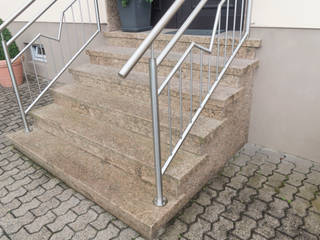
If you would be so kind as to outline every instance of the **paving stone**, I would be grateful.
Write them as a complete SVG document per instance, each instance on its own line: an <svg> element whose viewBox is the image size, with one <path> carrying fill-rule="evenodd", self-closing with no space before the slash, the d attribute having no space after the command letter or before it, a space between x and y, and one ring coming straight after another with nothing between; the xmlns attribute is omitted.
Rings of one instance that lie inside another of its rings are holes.
<svg viewBox="0 0 320 240"><path fill-rule="evenodd" d="M74 193L74 190L70 188L66 189L65 190L63 186L62 188L59 184L59 186L61 189L64 189L62 193L59 194L55 197L59 200L62 201L66 201L71 198L71 197Z"/></svg>
<svg viewBox="0 0 320 240"><path fill-rule="evenodd" d="M119 232L119 228L118 230L116 227L111 224L109 224L107 228L104 230L98 232L95 238L95 240L109 240L117 236Z"/></svg>
<svg viewBox="0 0 320 240"><path fill-rule="evenodd" d="M276 231L276 235L275 239L288 240L292 240L292 238L278 231Z"/></svg>
<svg viewBox="0 0 320 240"><path fill-rule="evenodd" d="M279 220L278 219L267 214L262 218L262 219L258 221L258 225L254 232L256 232L265 237L268 239L274 237L275 235L275 230L280 224Z"/></svg>
<svg viewBox="0 0 320 240"><path fill-rule="evenodd" d="M295 214L301 217L302 217L306 216L307 210L311 205L310 206L310 202L303 199L299 197L296 197L290 204L291 208L290 209L294 215Z"/></svg>
<svg viewBox="0 0 320 240"><path fill-rule="evenodd" d="M253 175L255 176L250 177L248 182L247 185L253 188L258 189L262 187L263 183L267 181L267 178L265 176L258 174Z"/></svg>
<svg viewBox="0 0 320 240"><path fill-rule="evenodd" d="M246 165L251 159L250 157L244 154L240 154L238 157L236 154L233 158L232 164L233 162L233 164L238 166L241 167L246 166Z"/></svg>
<svg viewBox="0 0 320 240"><path fill-rule="evenodd" d="M91 223L90 224L95 228L98 230L102 230L102 229L106 228L106 226L115 218L112 215L106 212L102 213L101 213L96 220Z"/></svg>
<svg viewBox="0 0 320 240"><path fill-rule="evenodd" d="M81 202L76 206L72 208L73 211L79 215L81 215L87 212L89 208L93 205L95 204L92 201L88 200L81 200Z"/></svg>
<svg viewBox="0 0 320 240"><path fill-rule="evenodd" d="M198 197L195 201L199 204L203 206L209 206L211 204L211 200L212 196L206 192L200 192L199 196Z"/></svg>
<svg viewBox="0 0 320 240"><path fill-rule="evenodd" d="M288 183L294 186L298 187L302 185L302 181L305 179L305 175L298 172L293 172L293 173L289 175L289 179L287 180L287 184Z"/></svg>
<svg viewBox="0 0 320 240"><path fill-rule="evenodd" d="M114 239L117 240L128 240L135 239L140 235L137 232L129 228L127 228L120 232L120 235L116 238ZM160 238L163 239L165 238ZM173 239L172 237L171 239Z"/></svg>
<svg viewBox="0 0 320 240"><path fill-rule="evenodd" d="M48 211L57 207L60 203L56 198L52 198L47 201L42 203L41 204L40 206L36 208L31 210L31 211L34 215L38 217L43 215L47 213Z"/></svg>
<svg viewBox="0 0 320 240"><path fill-rule="evenodd" d="M251 163L247 163L247 165L241 168L239 172L239 174L243 175L244 176L249 177L253 175L254 175L254 174L259 168L259 166Z"/></svg>
<svg viewBox="0 0 320 240"><path fill-rule="evenodd" d="M258 234L254 233L252 234L252 238L250 239L255 240L265 240L268 239Z"/></svg>
<svg viewBox="0 0 320 240"><path fill-rule="evenodd" d="M116 226L118 228L122 230L123 229L128 228L128 225L121 221L122 220L116 219L114 220L112 220L112 224Z"/></svg>
<svg viewBox="0 0 320 240"><path fill-rule="evenodd" d="M88 212L78 217L74 222L69 224L70 227L75 231L80 231L86 228L86 227L89 223L94 221L97 218L98 214L92 210L89 210Z"/></svg>
<svg viewBox="0 0 320 240"><path fill-rule="evenodd" d="M61 187L57 186L54 187L54 188L47 191L45 193L38 197L38 198L41 202L45 202L56 196L62 192L64 190Z"/></svg>
<svg viewBox="0 0 320 240"><path fill-rule="evenodd" d="M69 210L68 212L63 215L57 217L54 222L47 225L47 226L52 232L56 232L62 230L66 224L73 222L77 217L77 215L71 211Z"/></svg>
<svg viewBox="0 0 320 240"><path fill-rule="evenodd" d="M26 239L26 236L29 236L28 239L33 240L45 240L49 239L51 234L49 230L45 228L41 228L38 232L31 234L27 232L24 228L21 228L17 233L10 235L10 238L13 240L19 240Z"/></svg>
<svg viewBox="0 0 320 240"><path fill-rule="evenodd" d="M231 179L230 183L226 184L229 186L235 189L239 189L243 188L243 187L248 180L247 177L241 175L237 175Z"/></svg>
<svg viewBox="0 0 320 240"><path fill-rule="evenodd" d="M37 218L30 224L24 226L29 233L34 233L40 231L41 228L45 225L49 223L53 222L53 220L57 217L51 212L47 212L46 214L42 216Z"/></svg>
<svg viewBox="0 0 320 240"><path fill-rule="evenodd" d="M286 179L286 177L285 176L278 173L274 173L273 175L268 178L268 182L267 184L273 187L278 188L285 184L284 183Z"/></svg>
<svg viewBox="0 0 320 240"><path fill-rule="evenodd" d="M299 230L298 229L303 223L301 218L293 214L288 213L286 217L282 219L281 220L281 224L278 230L292 237L294 237L298 235L299 234Z"/></svg>
<svg viewBox="0 0 320 240"><path fill-rule="evenodd" d="M218 218L220 213L221 213L225 210L225 206L219 203L214 201L211 206L210 206L206 208L204 213L200 217L210 222L213 222L217 220ZM188 223L187 221L186 223Z"/></svg>
<svg viewBox="0 0 320 240"><path fill-rule="evenodd" d="M94 205L90 207L92 209L98 213L99 214L105 212L105 210L98 205Z"/></svg>
<svg viewBox="0 0 320 240"><path fill-rule="evenodd" d="M280 160L283 159L284 155L283 153L274 151L270 149L264 148L262 148L259 152L268 156L267 161L271 162L272 163L278 164L282 161Z"/></svg>
<svg viewBox="0 0 320 240"><path fill-rule="evenodd" d="M275 217L281 218L285 216L285 210L290 207L289 206L287 202L279 199L275 197L273 202L269 204L269 208L268 213Z"/></svg>
<svg viewBox="0 0 320 240"><path fill-rule="evenodd" d="M295 164L294 172L295 171L306 174L307 173L308 173L312 166L312 162L304 159L298 158L292 155L287 154L285 160L289 162L290 162Z"/></svg>
<svg viewBox="0 0 320 240"><path fill-rule="evenodd" d="M220 217L218 221L212 225L212 229L208 232L206 234L214 239L225 240L223 239L228 239L228 231L229 231L234 228L232 227L234 226L233 222L223 217Z"/></svg>
<svg viewBox="0 0 320 240"><path fill-rule="evenodd" d="M94 228L89 225L87 225L83 230L76 232L72 239L77 240L85 240L93 238L96 234L97 232Z"/></svg>
<svg viewBox="0 0 320 240"><path fill-rule="evenodd" d="M33 190L29 191L24 195L20 197L19 196L19 200L23 203L29 202L36 197L42 195L45 191L44 189L39 186L39 187Z"/></svg>
<svg viewBox="0 0 320 240"><path fill-rule="evenodd" d="M280 192L276 195L280 198L286 201L288 201L289 204L293 199L294 195L298 190L297 188L287 184L283 184L285 185L279 189Z"/></svg>
<svg viewBox="0 0 320 240"><path fill-rule="evenodd" d="M240 171L240 167L232 164L229 165L223 168L222 172L220 173L224 176L227 177L231 177L235 176L236 173Z"/></svg>
<svg viewBox="0 0 320 240"><path fill-rule="evenodd" d="M0 189L2 189L6 186L8 186L15 182L14 178L10 177L9 177L4 180L0 181Z"/></svg>
<svg viewBox="0 0 320 240"><path fill-rule="evenodd" d="M226 210L220 215L225 217L233 221L240 219L240 215L245 209L245 205L240 202L241 201L235 200L232 203L232 204L226 206Z"/></svg>
<svg viewBox="0 0 320 240"><path fill-rule="evenodd" d="M9 212L14 210L15 209L19 208L22 204L18 199L14 199L14 200L6 204L1 204L0 202L0 218L4 216Z"/></svg>
<svg viewBox="0 0 320 240"><path fill-rule="evenodd" d="M206 221L199 218L198 218L196 222L190 225L188 232L183 235L185 237L188 239L197 240L202 240L204 233L205 233L210 230L210 223L209 223Z"/></svg>
<svg viewBox="0 0 320 240"><path fill-rule="evenodd" d="M240 191L239 194L238 199L243 203L247 203L251 202L252 198L257 194L257 191L256 190L251 188L246 187Z"/></svg>
<svg viewBox="0 0 320 240"><path fill-rule="evenodd" d="M67 240L71 239L74 234L74 232L66 225L62 230L62 231L55 233L53 233L50 239L51 240Z"/></svg>
<svg viewBox="0 0 320 240"><path fill-rule="evenodd" d="M57 185L60 181L59 179L55 178L51 178L49 181L43 184L42 185L43 188L47 190L51 189Z"/></svg>
<svg viewBox="0 0 320 240"><path fill-rule="evenodd" d="M74 197L72 197L68 200L63 202L56 208L52 210L55 214L59 216L64 214L70 209L74 207L79 204L80 200Z"/></svg>
<svg viewBox="0 0 320 240"><path fill-rule="evenodd" d="M186 208L183 213L179 218L180 219L184 222L188 224L189 224L196 221L197 216L203 213L204 212L204 208L200 205L196 203L193 203L190 207Z"/></svg>
<svg viewBox="0 0 320 240"><path fill-rule="evenodd" d="M233 234L241 238L242 239L249 239L251 235L251 231L256 227L256 222L253 220L245 216L241 219L241 220L235 223L235 230L232 231Z"/></svg>
<svg viewBox="0 0 320 240"><path fill-rule="evenodd" d="M12 213L15 217L19 217L24 215L30 210L34 209L40 205L41 203L38 199L34 199L31 201L26 203L22 203L22 205L18 208L12 211Z"/></svg>
<svg viewBox="0 0 320 240"><path fill-rule="evenodd" d="M27 212L24 216L16 218L11 214L9 213L4 216L5 217L0 218L0 226L5 230L7 234L11 234L16 232L24 226L34 221L34 216L29 212Z"/></svg>
<svg viewBox="0 0 320 240"><path fill-rule="evenodd" d="M227 177L220 175L218 175L216 176L210 180L210 182L209 187L213 189L214 190L222 190L224 189L224 185L229 182L229 179Z"/></svg>
<svg viewBox="0 0 320 240"><path fill-rule="evenodd" d="M260 170L259 168L258 173L267 177L273 174L273 171L277 168L276 164L268 163L270 162L266 162L260 165Z"/></svg>
<svg viewBox="0 0 320 240"><path fill-rule="evenodd" d="M217 200L218 201L221 203L223 203L225 205L231 204L232 200L232 198L236 196L236 191L228 187L226 187L225 190L224 190L220 192L218 197Z"/></svg>
<svg viewBox="0 0 320 240"><path fill-rule="evenodd" d="M320 236L320 215L316 213L310 212L309 212L307 217L305 217L304 222L305 220L305 224L303 228L307 230L309 232L316 235L316 236Z"/></svg>
<svg viewBox="0 0 320 240"><path fill-rule="evenodd" d="M306 179L305 181L312 184L316 185L320 185L320 172L311 170L311 173L308 174Z"/></svg>
<svg viewBox="0 0 320 240"><path fill-rule="evenodd" d="M265 212L267 208L267 204L266 203L261 201L257 199L256 198L253 202L248 205L248 208L246 212L245 210L245 214L250 217L256 220L261 219L263 217L264 213Z"/></svg>
<svg viewBox="0 0 320 240"><path fill-rule="evenodd" d="M297 240L316 240L320 239L318 237L307 232L302 230L299 230L299 235L294 239Z"/></svg>
<svg viewBox="0 0 320 240"><path fill-rule="evenodd" d="M290 175L293 168L294 170L295 166L293 163L286 161L282 161L281 163L277 165L277 169L275 171L286 176Z"/></svg>
<svg viewBox="0 0 320 240"><path fill-rule="evenodd" d="M317 186L310 184L306 182L305 181L303 186L299 188L299 192L296 195L307 200L313 200L315 198L315 194L319 191L318 190Z"/></svg>
<svg viewBox="0 0 320 240"><path fill-rule="evenodd" d="M159 238L162 240L166 240L179 239L182 235L182 233L186 232L188 226L184 223L178 219L175 219L174 223L168 226L165 233Z"/></svg>
<svg viewBox="0 0 320 240"><path fill-rule="evenodd" d="M261 164L265 163L268 158L268 156L259 152L254 156L252 157L250 162L258 166L263 165Z"/></svg>

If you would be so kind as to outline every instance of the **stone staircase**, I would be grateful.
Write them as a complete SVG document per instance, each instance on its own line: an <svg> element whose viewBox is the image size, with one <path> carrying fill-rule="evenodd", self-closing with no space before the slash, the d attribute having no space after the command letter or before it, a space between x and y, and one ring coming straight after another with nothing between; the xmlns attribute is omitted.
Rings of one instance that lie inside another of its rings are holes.
<svg viewBox="0 0 320 240"><path fill-rule="evenodd" d="M168 204L164 207L155 207L152 202L155 196L153 150L148 68L148 52L140 61L128 78L122 80L116 73L147 34L144 33L107 32L105 45L86 51L90 58L90 63L70 69L75 81L71 84L61 86L51 89L55 103L32 111L35 122L32 132L27 134L23 131L17 132L8 136L12 141L15 147L55 175L97 203L149 239L156 237L159 231L202 187L247 140L249 122L253 73L259 62L255 58L255 51L261 44L259 40L251 39L247 40L221 82L181 148L163 177L164 194L168 199ZM209 43L209 37L185 35L181 38L174 50L163 63L159 69L159 85L175 64L181 54L192 40L204 44ZM162 156L163 163L168 156L168 104L165 90L163 95L159 99L159 106L161 126ZM197 106L200 93L199 84L200 67L198 53L194 51L193 70L194 81L193 106ZM172 81L172 96L173 122L178 123L179 118L177 81ZM183 90L184 127L188 121L190 103L189 90L186 85ZM161 34L155 43L155 49L160 51L172 36L167 34ZM188 82L190 69L187 63L182 68L184 80ZM211 57L211 71L214 76L217 48ZM179 133L179 125L173 124L173 139L177 140ZM208 69L208 56L204 60L204 77ZM231 41L227 51L231 50ZM217 67L222 68L222 63Z"/></svg>

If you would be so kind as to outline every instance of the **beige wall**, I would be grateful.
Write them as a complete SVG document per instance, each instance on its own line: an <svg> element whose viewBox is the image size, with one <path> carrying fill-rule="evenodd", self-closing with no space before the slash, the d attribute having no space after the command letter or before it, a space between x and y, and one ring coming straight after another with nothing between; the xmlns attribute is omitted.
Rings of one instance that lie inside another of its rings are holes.
<svg viewBox="0 0 320 240"><path fill-rule="evenodd" d="M54 7L52 7L37 21L48 22L56 22L60 21L61 13L73 0L58 0L54 5ZM19 9L31 0L16 0L12 1L4 0L0 0L0 16L5 20L7 19ZM29 21L35 16L50 3L54 0L36 0L16 21ZM86 22L92 22L95 21L93 17L95 16L94 5L94 0L80 0L83 19ZM101 22L105 24L107 20L106 11L106 0L98 0L100 12ZM78 2L74 6L74 12L76 21L81 21L80 16L80 12ZM67 13L67 21L73 21L71 13ZM91 21L90 21L89 17L89 13L91 17Z"/></svg>
<svg viewBox="0 0 320 240"><path fill-rule="evenodd" d="M262 27L273 27L296 28L320 28L320 16L319 18L320 0L308 0L304 1L298 0L253 0L253 13L252 20L253 26Z"/></svg>
<svg viewBox="0 0 320 240"><path fill-rule="evenodd" d="M255 78L252 111L249 138L250 142L259 144L320 162L320 53L320 30L295 29L253 28L251 35L262 39L262 47L258 52L258 57L260 61L260 66Z"/></svg>

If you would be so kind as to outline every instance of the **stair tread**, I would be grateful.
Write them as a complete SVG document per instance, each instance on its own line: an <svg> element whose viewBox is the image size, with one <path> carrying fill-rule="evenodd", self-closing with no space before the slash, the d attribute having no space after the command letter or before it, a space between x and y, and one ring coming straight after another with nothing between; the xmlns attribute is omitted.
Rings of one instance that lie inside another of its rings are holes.
<svg viewBox="0 0 320 240"><path fill-rule="evenodd" d="M91 49L90 48L86 51L90 54L93 54L97 56L102 56L107 55L112 58L119 59L128 60L131 55L135 52L136 48L122 47L115 46L111 46L104 44ZM258 59L249 59L235 58L230 65L227 71L231 72L234 74L241 75L252 65L258 65ZM181 57L183 53L171 51L162 64L163 66L167 61L173 62L171 63L175 65ZM210 57L211 60L211 67L216 66L217 61L216 56L209 55L203 55L203 63L207 63ZM140 60L142 62L148 62L150 54L150 50L147 50L143 56ZM200 64L200 54L193 54L193 64ZM224 66L224 60L223 56L218 58L219 64L220 69ZM160 53L160 51L156 50L154 52L155 56L158 56ZM190 62L187 59L186 62Z"/></svg>
<svg viewBox="0 0 320 240"><path fill-rule="evenodd" d="M143 102L138 99L132 102L132 98L120 94L115 91L106 93L100 90L78 85L69 84L67 85L53 89L53 91L62 94L71 98L74 98L91 106L96 106L103 109L109 109L120 111L124 114L134 116L145 119L151 122L151 116L150 107L149 103ZM189 133L204 140L211 133L221 125L223 121L218 120L213 118L209 118L204 116L199 116L198 120ZM168 127L168 122L167 118L168 114L168 109L160 104L159 107L159 112L162 117L163 115L163 122L160 122L162 126ZM174 122L178 122L180 118L173 113L172 117ZM184 117L184 126L186 126L188 119L187 117Z"/></svg>
<svg viewBox="0 0 320 240"><path fill-rule="evenodd" d="M103 147L111 149L124 157L138 161L145 166L153 168L154 164L153 159L153 144L152 139L104 123L75 112L71 112L56 104L51 104L42 108L32 111L32 113L36 118L40 118L53 124L58 124L58 127L63 129L63 131L69 131L90 141ZM205 156L201 156L180 150L165 173L179 181L185 176L205 158ZM163 157L165 156L168 148L162 149Z"/></svg>
<svg viewBox="0 0 320 240"><path fill-rule="evenodd" d="M165 207L160 208L154 206L152 202L155 196L155 187L135 177L131 176L111 165L102 163L100 159L46 132L39 129L35 129L29 133L22 131L9 134L8 138L14 143L17 148L46 168L55 175L78 189L109 211L144 234L150 237L150 232L155 228L164 223L172 217L172 212L176 212L175 207L180 200L171 196L166 195L169 201ZM92 161L97 163L100 168L94 169L90 169Z"/></svg>
<svg viewBox="0 0 320 240"><path fill-rule="evenodd" d="M89 77L90 76L94 76L100 79L107 79L123 85L130 86L131 83L138 84L149 88L149 78L147 73L142 72L132 71L125 79L121 78L118 74L119 69L113 67L101 65L94 64L85 64L72 68L70 72L75 72L85 74ZM223 103L227 101L240 92L243 88L237 88L223 85L219 85L215 90L211 98L215 101ZM198 81L194 81L193 88L193 96L199 96L200 94L199 84ZM182 90L183 94L189 96L189 78L188 80L188 84L183 84ZM171 86L171 90L179 91L179 85L178 81L172 81ZM166 79L160 75L158 78L158 86ZM207 87L207 83L203 83L203 92L202 96L205 96Z"/></svg>
<svg viewBox="0 0 320 240"><path fill-rule="evenodd" d="M118 31L113 31L111 32L104 32L104 36L108 39L108 37L114 37L123 38L134 39L132 38L143 40L148 36L149 32L137 32L137 33ZM179 41L191 43L193 41L200 43L209 44L211 40L211 36L203 35L197 35L183 34L179 40ZM245 48L246 47L252 47L256 48L260 47L262 42L261 39L256 38L249 36L244 43ZM161 34L160 33L156 39L156 40L167 41L171 40L174 35L172 34L168 34L168 32L173 32L173 29L164 29ZM229 40L228 44L231 44L232 37L232 33L228 33L228 40ZM222 42L225 40L225 33L222 33L220 37ZM239 34L236 34L235 40L235 44L237 44L239 40Z"/></svg>

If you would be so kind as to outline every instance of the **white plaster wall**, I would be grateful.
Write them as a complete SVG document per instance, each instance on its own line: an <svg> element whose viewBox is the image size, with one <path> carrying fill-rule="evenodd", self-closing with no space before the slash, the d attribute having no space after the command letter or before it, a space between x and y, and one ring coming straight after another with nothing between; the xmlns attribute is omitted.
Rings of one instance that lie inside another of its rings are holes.
<svg viewBox="0 0 320 240"><path fill-rule="evenodd" d="M60 21L61 13L73 0L57 0L53 7L52 7L37 21L42 22L56 22ZM8 19L11 16L19 9L31 0L15 0L11 1L5 0L0 0L0 17L4 20ZM36 0L16 21L28 21L38 14L43 9L54 0ZM94 0L81 0L81 8L84 22L94 22L95 20ZM106 7L106 0L98 0L99 5L101 22L106 23L107 22ZM74 13L76 21L81 21L80 14L79 5L75 2L74 9ZM73 19L71 11L68 11L66 21L72 21ZM89 14L92 17L90 21Z"/></svg>
<svg viewBox="0 0 320 240"><path fill-rule="evenodd" d="M252 22L253 26L260 27L270 27L293 28L320 28L320 19L319 15L320 7L320 0L253 0L253 11Z"/></svg>

